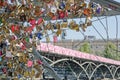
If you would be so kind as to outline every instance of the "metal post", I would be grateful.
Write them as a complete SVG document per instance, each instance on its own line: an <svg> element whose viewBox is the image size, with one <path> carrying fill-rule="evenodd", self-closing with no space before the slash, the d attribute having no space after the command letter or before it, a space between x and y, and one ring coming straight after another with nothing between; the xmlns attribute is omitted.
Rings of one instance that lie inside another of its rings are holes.
<svg viewBox="0 0 120 80"><path fill-rule="evenodd" d="M55 78L55 80L62 80L54 70L46 61L35 48L34 46L33 49L33 53L36 58L40 59L43 63L43 67L47 70L49 74Z"/></svg>

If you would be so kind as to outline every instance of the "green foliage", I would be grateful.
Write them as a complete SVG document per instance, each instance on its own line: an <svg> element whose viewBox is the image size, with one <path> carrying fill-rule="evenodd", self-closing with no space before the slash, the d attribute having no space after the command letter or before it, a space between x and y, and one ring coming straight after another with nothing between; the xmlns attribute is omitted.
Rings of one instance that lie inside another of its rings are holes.
<svg viewBox="0 0 120 80"><path fill-rule="evenodd" d="M83 43L84 44L80 47L79 51L89 53L91 52L90 45L88 42L87 42Z"/></svg>
<svg viewBox="0 0 120 80"><path fill-rule="evenodd" d="M97 51L96 50L95 55L99 56L104 57L104 55L103 51Z"/></svg>
<svg viewBox="0 0 120 80"><path fill-rule="evenodd" d="M116 60L120 60L120 52L117 52L117 48L116 45L111 42L110 42L106 43L106 45L104 51L96 51L95 53L96 55L108 58ZM91 49L90 44L89 42L84 42L83 45L80 46L79 51L89 53L93 53Z"/></svg>
<svg viewBox="0 0 120 80"><path fill-rule="evenodd" d="M105 47L104 53L104 57L114 59L118 58L117 57L117 51L116 53L117 48L116 48L115 44L114 44L110 42L109 41Z"/></svg>

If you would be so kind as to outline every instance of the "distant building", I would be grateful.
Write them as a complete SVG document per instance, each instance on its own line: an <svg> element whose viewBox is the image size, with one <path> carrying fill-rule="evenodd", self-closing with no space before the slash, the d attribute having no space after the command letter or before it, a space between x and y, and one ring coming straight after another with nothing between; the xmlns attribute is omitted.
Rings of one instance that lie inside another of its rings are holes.
<svg viewBox="0 0 120 80"><path fill-rule="evenodd" d="M103 40L95 40L93 36L92 38L81 41L82 40L63 40L59 41L56 43L54 43L54 45L60 46L71 49L78 50L80 50L78 49L82 46L80 45L83 45L84 42L87 41L90 43L91 49L93 52L93 53L97 52L102 51L105 49L105 45L108 43ZM117 46L119 52L120 50L120 40L114 40L116 39L112 40L108 40ZM93 40L90 40L91 39Z"/></svg>

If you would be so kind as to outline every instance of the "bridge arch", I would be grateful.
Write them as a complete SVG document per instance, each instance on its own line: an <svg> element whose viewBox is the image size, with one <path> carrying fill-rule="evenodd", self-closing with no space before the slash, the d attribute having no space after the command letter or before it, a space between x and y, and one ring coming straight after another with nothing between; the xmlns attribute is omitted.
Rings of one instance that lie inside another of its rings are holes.
<svg viewBox="0 0 120 80"><path fill-rule="evenodd" d="M95 66L97 66L95 63L91 62L85 62L81 64L82 66L86 64L91 64Z"/></svg>
<svg viewBox="0 0 120 80"><path fill-rule="evenodd" d="M114 77L115 77L118 71L119 69L120 71L120 67L118 67L115 72Z"/></svg>
<svg viewBox="0 0 120 80"><path fill-rule="evenodd" d="M103 66L107 69L109 69L107 70L111 73L110 74L114 80L114 77L110 69L107 65L103 64L101 64L97 66L94 70L90 77L90 80L92 78L95 73L96 70Z"/></svg>
<svg viewBox="0 0 120 80"><path fill-rule="evenodd" d="M89 77L90 80L91 73L88 72L90 71L87 71L89 67L92 67L91 71L93 71L96 67L97 65L95 63L89 61L82 63L81 66L84 67L85 70ZM81 72L78 76L79 78L81 76Z"/></svg>
<svg viewBox="0 0 120 80"><path fill-rule="evenodd" d="M82 67L83 72L84 71L88 78L89 78L89 75L88 74L82 65L78 64L80 63L75 60L71 59L71 60L66 58L65 59L61 59L56 61L49 65L52 66L58 63L65 61L71 61L78 65L81 69ZM79 78L79 76L76 77Z"/></svg>
<svg viewBox="0 0 120 80"><path fill-rule="evenodd" d="M54 62L50 59L44 56L43 57L44 59L52 63Z"/></svg>

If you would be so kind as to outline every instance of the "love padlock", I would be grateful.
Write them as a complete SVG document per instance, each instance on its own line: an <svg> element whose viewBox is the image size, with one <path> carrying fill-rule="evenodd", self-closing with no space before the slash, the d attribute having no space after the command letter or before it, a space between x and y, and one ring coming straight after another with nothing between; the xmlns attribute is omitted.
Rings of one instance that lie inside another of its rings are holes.
<svg viewBox="0 0 120 80"><path fill-rule="evenodd" d="M66 11L60 10L58 11L59 17L59 19L62 19L68 16L68 13Z"/></svg>
<svg viewBox="0 0 120 80"><path fill-rule="evenodd" d="M22 21L26 21L27 19L26 20L26 16L23 12L20 16L20 20Z"/></svg>
<svg viewBox="0 0 120 80"><path fill-rule="evenodd" d="M32 67L33 63L33 61L29 60L27 63L27 67Z"/></svg>
<svg viewBox="0 0 120 80"><path fill-rule="evenodd" d="M3 52L2 54L2 50L0 50L0 56L2 56Z"/></svg>
<svg viewBox="0 0 120 80"><path fill-rule="evenodd" d="M7 73L7 69L5 68L2 69L2 70L5 75Z"/></svg>
<svg viewBox="0 0 120 80"><path fill-rule="evenodd" d="M50 9L50 12L54 14L57 12L57 7L56 6L52 6Z"/></svg>
<svg viewBox="0 0 120 80"><path fill-rule="evenodd" d="M65 3L64 2L60 2L59 9L60 9L64 10L65 8Z"/></svg>
<svg viewBox="0 0 120 80"><path fill-rule="evenodd" d="M41 40L43 35L43 34L39 32L38 34L37 32L37 36L39 40Z"/></svg>
<svg viewBox="0 0 120 80"><path fill-rule="evenodd" d="M62 32L59 28L56 33L57 36L59 36Z"/></svg>

